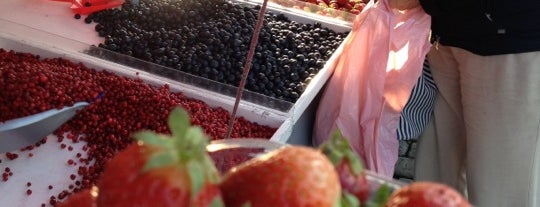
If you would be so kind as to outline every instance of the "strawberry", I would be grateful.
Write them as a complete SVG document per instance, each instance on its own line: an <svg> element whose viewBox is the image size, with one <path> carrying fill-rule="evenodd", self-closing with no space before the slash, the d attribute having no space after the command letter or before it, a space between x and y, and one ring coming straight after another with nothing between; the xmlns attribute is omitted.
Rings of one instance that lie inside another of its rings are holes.
<svg viewBox="0 0 540 207"><path fill-rule="evenodd" d="M352 9L348 12L356 15L357 15L361 13L361 10L356 9Z"/></svg>
<svg viewBox="0 0 540 207"><path fill-rule="evenodd" d="M205 150L208 140L201 128L190 126L189 116L186 111L176 108L169 115L168 124L172 135L157 134L149 131L139 132L133 135L138 141L115 155L106 165L103 173L98 181L99 194L97 198L98 207L152 206L161 207L194 206L198 207L215 206L223 206L220 190L217 185L218 181L218 173L211 159Z"/></svg>
<svg viewBox="0 0 540 207"><path fill-rule="evenodd" d="M330 8L335 9L339 9L340 7L340 3L339 5L338 0L331 0L328 5L329 7Z"/></svg>
<svg viewBox="0 0 540 207"><path fill-rule="evenodd" d="M227 207L238 207L242 206L259 207L276 207L280 206L309 207L332 207L339 204L340 194L340 189L338 176L329 160L319 151L312 148L301 146L287 146L261 156L252 159L232 169L225 174L220 185L225 203Z"/></svg>
<svg viewBox="0 0 540 207"><path fill-rule="evenodd" d="M363 10L365 8L366 4L364 3L356 3L358 4L354 4L353 8L350 10L358 10L359 12Z"/></svg>
<svg viewBox="0 0 540 207"><path fill-rule="evenodd" d="M64 201L55 205L57 207L96 207L96 203L95 202L97 194L97 188L95 187L91 189L87 189L83 190L71 195Z"/></svg>
<svg viewBox="0 0 540 207"><path fill-rule="evenodd" d="M363 166L357 154L352 150L348 141L341 134L339 130L334 133L333 137L324 143L318 148L326 155L335 167L338 173L340 182L343 192L343 197L347 198L349 194L353 195L362 203L366 203L369 195L370 186L363 168Z"/></svg>
<svg viewBox="0 0 540 207"><path fill-rule="evenodd" d="M446 185L438 183L424 181L422 182L414 182L393 192L386 204L385 207L471 207L471 204L456 191L450 187Z"/></svg>
<svg viewBox="0 0 540 207"><path fill-rule="evenodd" d="M348 0L348 3L352 4L350 5L355 5L361 3L363 3L363 0Z"/></svg>
<svg viewBox="0 0 540 207"><path fill-rule="evenodd" d="M346 11L349 11L353 9L353 5L348 3L344 3L342 6L341 4L342 8L343 9Z"/></svg>
<svg viewBox="0 0 540 207"><path fill-rule="evenodd" d="M328 2L324 0L316 0L318 5L323 8L327 8L328 6L329 2Z"/></svg>
<svg viewBox="0 0 540 207"><path fill-rule="evenodd" d="M336 0L337 4L342 7L343 6L344 6L350 2L347 0Z"/></svg>

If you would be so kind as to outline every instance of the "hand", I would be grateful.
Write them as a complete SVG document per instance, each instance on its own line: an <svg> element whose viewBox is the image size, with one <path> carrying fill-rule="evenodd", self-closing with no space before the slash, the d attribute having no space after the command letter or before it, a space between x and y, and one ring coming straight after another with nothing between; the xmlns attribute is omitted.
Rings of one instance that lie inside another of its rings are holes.
<svg viewBox="0 0 540 207"><path fill-rule="evenodd" d="M390 8L401 10L406 10L418 7L420 4L419 0L388 0L388 5L389 3Z"/></svg>

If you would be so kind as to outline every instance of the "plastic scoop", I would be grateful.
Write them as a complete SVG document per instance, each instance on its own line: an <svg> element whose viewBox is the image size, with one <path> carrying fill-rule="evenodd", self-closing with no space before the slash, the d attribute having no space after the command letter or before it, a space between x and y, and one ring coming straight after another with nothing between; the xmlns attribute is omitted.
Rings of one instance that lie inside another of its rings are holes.
<svg viewBox="0 0 540 207"><path fill-rule="evenodd" d="M114 8L121 6L124 2L124 0L110 0L106 1L95 1L95 3L90 3L91 6L85 6L84 3L81 7L78 3L73 3L71 7L74 13L85 15L93 13L99 11L107 9Z"/></svg>
<svg viewBox="0 0 540 207"><path fill-rule="evenodd" d="M45 137L51 134L62 125L73 117L79 109L86 107L90 103L86 102L78 102L72 106L59 109L53 109L36 114L6 121L7 122L0 123L0 153L8 152L20 149L22 148L36 143Z"/></svg>
<svg viewBox="0 0 540 207"><path fill-rule="evenodd" d="M124 2L124 0L51 0L49 1L54 1L72 3L71 8L74 13L84 15L90 14L99 11L112 8L120 7ZM134 2L133 0L131 1Z"/></svg>

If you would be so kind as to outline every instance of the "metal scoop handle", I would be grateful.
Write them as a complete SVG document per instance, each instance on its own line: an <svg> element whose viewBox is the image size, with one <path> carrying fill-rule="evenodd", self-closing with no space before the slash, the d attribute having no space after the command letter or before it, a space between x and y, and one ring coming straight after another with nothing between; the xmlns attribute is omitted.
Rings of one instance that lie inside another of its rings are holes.
<svg viewBox="0 0 540 207"><path fill-rule="evenodd" d="M0 153L8 152L20 149L27 146L34 144L49 135L74 116L77 110L81 109L90 104L86 102L78 102L72 106L63 108L59 110L57 109L53 109L36 114L28 116L10 120L0 124Z"/></svg>

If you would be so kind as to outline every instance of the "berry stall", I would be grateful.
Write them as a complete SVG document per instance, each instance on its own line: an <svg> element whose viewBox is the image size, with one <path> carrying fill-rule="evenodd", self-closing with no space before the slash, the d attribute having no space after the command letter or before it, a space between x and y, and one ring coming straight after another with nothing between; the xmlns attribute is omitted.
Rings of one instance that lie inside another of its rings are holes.
<svg viewBox="0 0 540 207"><path fill-rule="evenodd" d="M122 180L126 176L102 178L111 182L100 180L111 164L121 171L125 166L117 165L116 156L130 150L122 159L134 158L136 164L124 168L143 168L142 162L155 163L143 167L150 171L171 163L192 166L173 170L191 180L191 197L202 189L212 191L216 174L230 172L229 168L275 152L303 155L317 162L324 159L332 183L340 189L334 164L340 177L344 167L342 163L330 163L322 154L332 157L333 150L343 150L343 143L337 138L326 146L332 150L288 149L292 146L311 144L312 124L321 91L329 78L352 28L351 20L366 6L362 1L322 1L271 0L267 8L261 7L263 0L63 0L38 1L2 0L0 6L0 136L3 124L21 118L56 110L79 103L88 104L68 121L34 144L0 154L0 206L81 206L75 204L60 204L69 198L96 199L94 188L102 186L100 193L111 192L118 187L110 183ZM354 157L338 157L348 160L352 175L367 185L360 201L379 202L381 193L387 196L406 185L359 169ZM242 81L244 66L259 13L262 8L266 10L249 72L245 78L245 90L236 110L238 87ZM178 206L223 206L220 200L191 200ZM121 196L113 194L97 206L108 206ZM332 202L341 195L340 190L328 193L326 197ZM346 202L352 207L357 201L349 196ZM231 192L239 185L231 181L228 187ZM244 200L232 205L225 199L226 206L239 206ZM137 158L142 149L148 157ZM206 165L211 158L218 167ZM245 198L257 190L246 190ZM296 160L293 167L304 168ZM280 170L280 164L268 165ZM0 137L1 144L7 137ZM185 139L188 134L194 139Z"/></svg>
<svg viewBox="0 0 540 207"><path fill-rule="evenodd" d="M158 1L140 1L140 7L135 7L127 2L121 11L117 9L82 16L74 15L65 2L31 3L19 3L10 0L3 1L0 13L3 19L87 44L112 51L144 62L152 63L216 82L222 83L217 86L207 83L201 85L213 88L220 88L221 84L236 87L240 81L242 65L244 61L257 12L255 8L261 2L247 1L236 1L232 4L222 0L204 1L204 5L218 5L216 6L183 6L182 3L168 4ZM306 12L272 3L267 14L253 62L253 69L248 75L245 86L248 94L243 97L253 103L283 112L291 119L293 137L286 135L279 138L290 143L309 145L310 125L316 105L312 104L323 85L332 73L331 69L341 45L351 27L349 22ZM118 55L112 54L100 57L115 62L134 62L128 58L118 58ZM64 49L71 47L60 41L51 44ZM75 52L89 53L87 48L74 48ZM141 70L151 70L146 67L135 67ZM234 94L234 90L229 90L226 95ZM159 74L169 78L173 75ZM196 5L203 1L192 1ZM100 54L90 53L96 56Z"/></svg>

